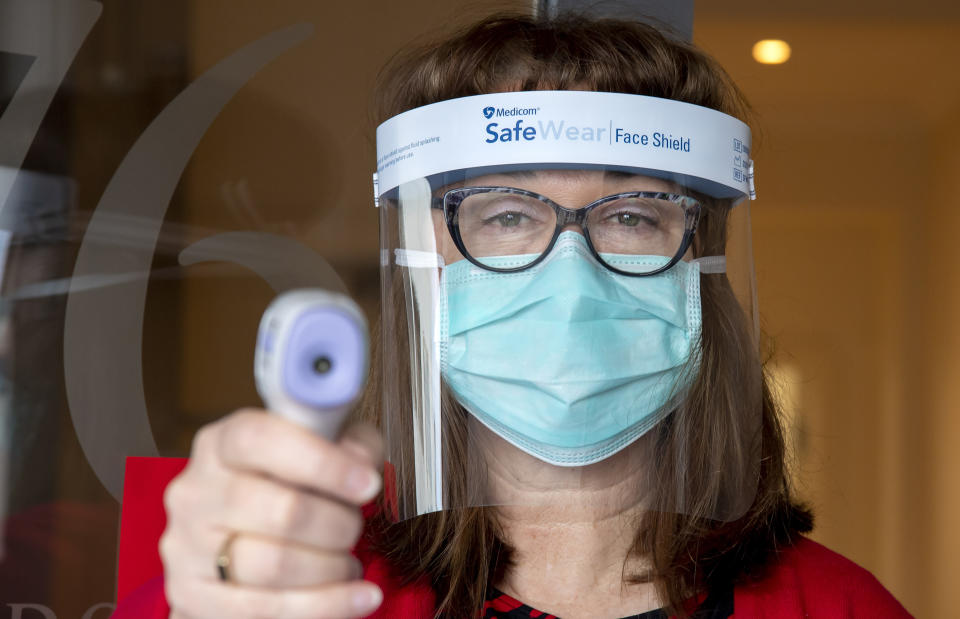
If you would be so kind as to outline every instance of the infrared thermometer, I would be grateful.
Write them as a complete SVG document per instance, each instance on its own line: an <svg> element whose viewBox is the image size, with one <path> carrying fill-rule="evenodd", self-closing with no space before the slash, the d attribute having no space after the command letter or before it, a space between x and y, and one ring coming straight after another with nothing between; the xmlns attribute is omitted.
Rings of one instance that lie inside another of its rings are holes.
<svg viewBox="0 0 960 619"><path fill-rule="evenodd" d="M258 334L254 363L257 390L268 409L330 440L335 439L348 412L361 393L368 371L369 341L366 321L359 307L348 296L317 289L303 289L282 293L270 304L262 317Z"/></svg>

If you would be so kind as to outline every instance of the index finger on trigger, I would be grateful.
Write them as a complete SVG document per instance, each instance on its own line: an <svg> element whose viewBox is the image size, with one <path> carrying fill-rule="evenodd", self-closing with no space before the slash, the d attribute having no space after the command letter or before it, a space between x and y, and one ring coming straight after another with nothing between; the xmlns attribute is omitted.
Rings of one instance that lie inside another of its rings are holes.
<svg viewBox="0 0 960 619"><path fill-rule="evenodd" d="M284 419L272 415L254 412L248 412L235 415L223 424L217 451L224 466L249 472L265 474L287 483L315 490L357 505L369 502L381 489L381 477L369 461Z"/></svg>

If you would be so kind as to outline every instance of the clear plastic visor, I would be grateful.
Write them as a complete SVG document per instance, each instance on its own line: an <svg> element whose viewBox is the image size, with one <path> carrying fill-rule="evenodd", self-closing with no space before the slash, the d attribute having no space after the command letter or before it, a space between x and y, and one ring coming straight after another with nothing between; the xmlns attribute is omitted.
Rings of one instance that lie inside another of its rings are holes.
<svg viewBox="0 0 960 619"><path fill-rule="evenodd" d="M382 296L381 347L384 428L388 450L388 504L398 520L439 510L482 506L584 508L596 501L611 509L684 513L724 520L738 517L750 506L756 487L761 400L748 203L737 205L699 193L668 174L618 168L561 169L549 165L461 171L412 181L380 196Z"/></svg>

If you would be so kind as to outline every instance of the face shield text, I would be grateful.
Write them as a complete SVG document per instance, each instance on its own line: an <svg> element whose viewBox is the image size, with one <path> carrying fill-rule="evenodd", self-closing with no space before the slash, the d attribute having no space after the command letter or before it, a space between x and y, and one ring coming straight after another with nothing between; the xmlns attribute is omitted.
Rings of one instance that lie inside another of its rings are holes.
<svg viewBox="0 0 960 619"><path fill-rule="evenodd" d="M497 122L489 123L486 127L486 132L489 137L484 141L488 143L503 142L510 142L523 140L532 141L539 136L546 140L559 140L592 142L605 140L606 127L599 127L567 125L565 121L538 121L536 126L523 126L523 120L519 119L514 126L501 128Z"/></svg>

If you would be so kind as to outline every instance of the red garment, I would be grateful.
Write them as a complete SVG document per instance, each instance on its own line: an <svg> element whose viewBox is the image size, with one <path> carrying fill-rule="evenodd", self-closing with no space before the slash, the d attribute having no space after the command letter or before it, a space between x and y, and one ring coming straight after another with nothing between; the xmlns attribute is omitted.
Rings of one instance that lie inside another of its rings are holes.
<svg viewBox="0 0 960 619"><path fill-rule="evenodd" d="M764 580L734 588L734 619L774 618L793 619L902 618L911 616L872 574L845 558L806 538L801 538L793 546L783 549ZM157 550L158 541L165 524L162 497L164 487L185 465L186 460L154 458L129 458L127 465L119 553L118 605L112 619L167 619L170 613L163 594L162 568ZM363 555L365 578L379 585L384 592L385 602L369 619L432 619L435 611L435 596L428 584L400 587L390 577L388 565L381 557Z"/></svg>

